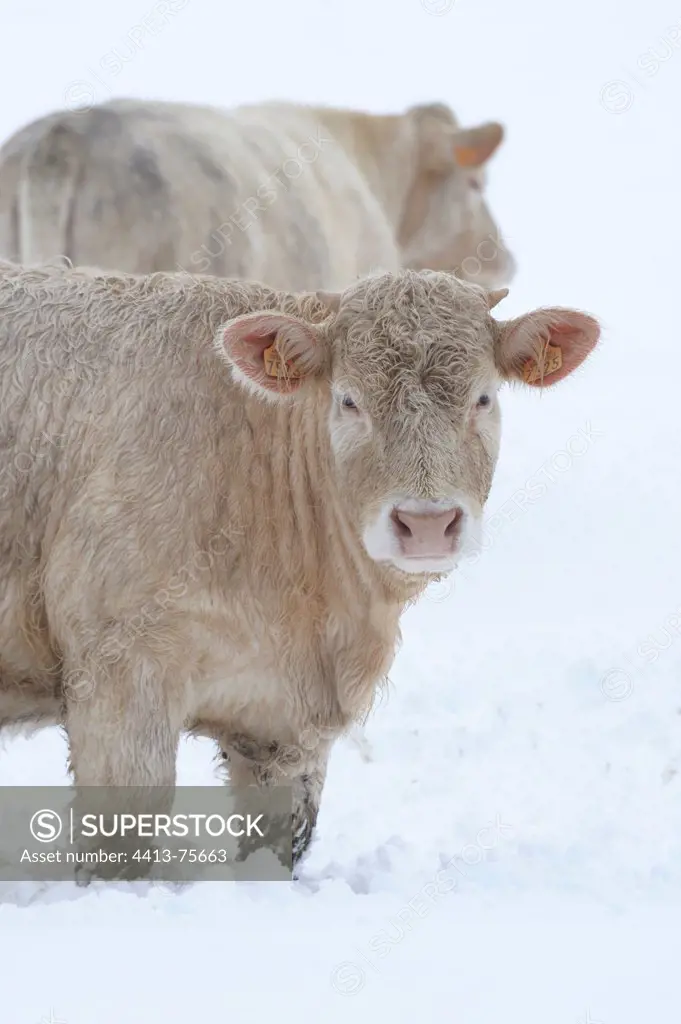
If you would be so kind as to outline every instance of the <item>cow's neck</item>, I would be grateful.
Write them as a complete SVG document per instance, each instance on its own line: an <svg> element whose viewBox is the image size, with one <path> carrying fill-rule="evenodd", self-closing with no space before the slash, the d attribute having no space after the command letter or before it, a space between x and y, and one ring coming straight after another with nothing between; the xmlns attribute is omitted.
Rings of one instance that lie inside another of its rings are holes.
<svg viewBox="0 0 681 1024"><path fill-rule="evenodd" d="M417 152L413 128L403 115L378 115L355 111L337 110L315 109L315 114L340 142L355 164L363 174L396 232L403 218L405 206L416 175L415 163Z"/></svg>

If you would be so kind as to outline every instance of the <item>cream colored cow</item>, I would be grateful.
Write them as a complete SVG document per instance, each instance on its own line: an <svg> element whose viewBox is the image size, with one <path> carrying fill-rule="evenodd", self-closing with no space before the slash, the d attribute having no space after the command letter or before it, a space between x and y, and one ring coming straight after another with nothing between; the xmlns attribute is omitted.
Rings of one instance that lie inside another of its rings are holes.
<svg viewBox="0 0 681 1024"><path fill-rule="evenodd" d="M494 122L463 130L448 107L438 104L415 107L402 114L385 115L275 103L224 110L183 104L118 100L84 111L60 111L32 123L12 136L0 150L0 256L31 265L65 255L75 265L90 265L135 273L176 270L265 281L273 287L289 289L342 288L369 272L429 268L453 272L487 286L506 285L513 275L515 263L483 198L486 164L503 139L503 128Z"/></svg>
<svg viewBox="0 0 681 1024"><path fill-rule="evenodd" d="M582 312L553 308L498 322L489 311L502 295L436 271L405 271L359 281L340 295L284 293L260 284L161 273L145 277L1 264L0 283L0 724L65 724L76 785L173 786L180 732L212 737L227 753L235 782L290 780L294 794L294 856L299 858L311 837L332 742L367 712L394 659L402 610L455 564L473 543L492 481L501 436L497 392L506 380L525 380L530 387L551 386L580 365L598 340L598 323Z"/></svg>

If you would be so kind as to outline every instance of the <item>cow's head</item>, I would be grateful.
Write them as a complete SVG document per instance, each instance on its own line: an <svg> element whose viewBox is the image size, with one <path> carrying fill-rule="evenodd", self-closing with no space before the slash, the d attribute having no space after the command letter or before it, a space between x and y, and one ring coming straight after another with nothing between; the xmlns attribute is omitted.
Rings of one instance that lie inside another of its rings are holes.
<svg viewBox="0 0 681 1024"><path fill-rule="evenodd" d="M407 271L361 281L340 295L320 295L331 316L318 325L273 311L239 317L221 328L216 343L232 365L237 379L266 399L310 400L312 408L321 409L329 441L327 456L340 494L344 496L370 558L412 574L448 572L476 540L499 451L500 432L499 387L506 381L518 381L535 388L552 386L580 365L599 339L598 321L579 311L547 307L509 321L495 321L489 311L507 292L492 293L444 273Z"/></svg>
<svg viewBox="0 0 681 1024"><path fill-rule="evenodd" d="M465 129L459 127L451 110L443 104L414 107L406 114L416 138L416 157L411 187L408 191L398 238L404 267L417 269L428 268L448 272L486 287L498 287L509 283L515 274L515 262L483 198L486 181L486 165L503 140L504 130L500 124L493 122Z"/></svg>

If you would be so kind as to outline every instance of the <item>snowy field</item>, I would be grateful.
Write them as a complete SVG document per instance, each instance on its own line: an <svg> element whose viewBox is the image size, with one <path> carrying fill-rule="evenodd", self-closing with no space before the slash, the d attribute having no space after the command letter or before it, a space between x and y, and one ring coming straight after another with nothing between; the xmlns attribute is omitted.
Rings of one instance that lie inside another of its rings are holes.
<svg viewBox="0 0 681 1024"><path fill-rule="evenodd" d="M136 31L154 0L119 0L114 4L27 0L3 8L1 135L58 106L125 95L223 103L283 97L390 111L435 98L451 103L465 122L501 119L509 134L490 170L489 200L519 263L518 277L496 315L507 318L540 305L574 305L596 314L604 324L602 343L591 361L553 392L504 394L504 440L485 532L485 552L406 615L391 687L367 725L375 760L364 764L354 747L339 745L332 761L316 839L299 884L197 885L179 894L63 884L43 893L20 890L0 905L1 1024L175 1024L380 1021L432 1024L677 1024L681 1017L681 608L679 375L681 344L673 310L678 292L681 227L681 5L664 1L579 0L564 6L529 0L294 0L290 4L175 0L166 28L154 36ZM64 780L65 746L57 732L11 741L0 751L0 784L58 784ZM211 749L193 742L182 748L180 783L211 782ZM114 76L105 57L115 50L130 57Z"/></svg>

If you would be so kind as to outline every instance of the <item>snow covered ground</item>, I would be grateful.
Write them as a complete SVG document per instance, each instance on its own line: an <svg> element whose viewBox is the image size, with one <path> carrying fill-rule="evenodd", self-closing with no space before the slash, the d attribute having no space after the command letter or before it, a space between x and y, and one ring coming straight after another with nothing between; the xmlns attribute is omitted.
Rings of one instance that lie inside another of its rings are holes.
<svg viewBox="0 0 681 1024"><path fill-rule="evenodd" d="M104 887L84 892L65 883L41 895L24 891L0 904L0 1020L16 1024L160 1024L321 1020L493 1024L677 1024L681 1016L678 952L681 947L681 555L678 542L681 493L678 386L681 358L676 307L681 227L678 103L681 83L681 7L670 1L543 4L536 0L322 0L228 4L212 0L176 0L162 33L135 32L154 0L123 0L104 6L71 0L28 0L3 12L1 136L29 119L66 103L128 95L233 103L277 96L390 110L433 98L450 102L468 123L495 117L508 125L508 140L491 170L490 200L520 264L518 279L497 314L502 318L544 304L577 305L601 317L603 345L587 366L553 393L506 393L503 451L489 509L484 553L407 614L391 687L368 724L375 760L367 765L345 744L334 754L315 843L299 884L195 886L178 894ZM0 784L60 784L66 751L59 734L46 732L31 740L13 739L0 754ZM189 742L182 749L180 782L211 781L211 750Z"/></svg>

